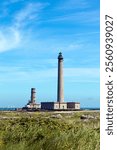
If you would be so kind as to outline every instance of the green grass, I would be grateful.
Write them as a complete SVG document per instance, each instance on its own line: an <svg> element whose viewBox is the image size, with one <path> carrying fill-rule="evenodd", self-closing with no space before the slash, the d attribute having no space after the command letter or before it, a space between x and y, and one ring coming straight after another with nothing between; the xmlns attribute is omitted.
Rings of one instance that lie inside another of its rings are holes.
<svg viewBox="0 0 117 150"><path fill-rule="evenodd" d="M25 112L0 112L0 150L99 150L100 148L100 125L99 112L77 112L68 114L64 113L63 114L61 113L62 118L52 118L54 117L52 116L57 114L53 112L35 112L31 113ZM85 115L90 115L95 117L95 119L91 119L85 120L80 119L81 115Z"/></svg>

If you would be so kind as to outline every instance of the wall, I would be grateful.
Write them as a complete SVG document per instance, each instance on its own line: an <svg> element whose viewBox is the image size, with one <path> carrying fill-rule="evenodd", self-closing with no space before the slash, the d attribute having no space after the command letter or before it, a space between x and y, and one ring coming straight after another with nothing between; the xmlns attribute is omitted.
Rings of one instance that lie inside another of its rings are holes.
<svg viewBox="0 0 117 150"><path fill-rule="evenodd" d="M41 105L41 109L53 110L54 108L54 102L42 102Z"/></svg>

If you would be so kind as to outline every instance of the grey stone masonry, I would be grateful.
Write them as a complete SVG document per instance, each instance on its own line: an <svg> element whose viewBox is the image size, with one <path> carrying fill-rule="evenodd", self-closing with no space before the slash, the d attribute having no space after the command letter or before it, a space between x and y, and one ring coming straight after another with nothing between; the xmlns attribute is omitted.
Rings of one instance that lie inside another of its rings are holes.
<svg viewBox="0 0 117 150"><path fill-rule="evenodd" d="M60 51L58 58L58 82L57 95L57 102L61 102L59 103L64 102L64 87L63 74L63 57L61 52Z"/></svg>
<svg viewBox="0 0 117 150"><path fill-rule="evenodd" d="M35 88L31 88L31 103L35 103L35 97L36 99L35 93L36 95L36 89Z"/></svg>

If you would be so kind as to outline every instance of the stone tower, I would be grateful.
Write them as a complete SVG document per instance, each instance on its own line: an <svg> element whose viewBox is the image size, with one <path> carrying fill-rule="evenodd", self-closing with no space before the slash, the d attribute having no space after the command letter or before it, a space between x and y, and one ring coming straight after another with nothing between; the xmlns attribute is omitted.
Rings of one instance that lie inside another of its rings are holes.
<svg viewBox="0 0 117 150"><path fill-rule="evenodd" d="M61 102L60 103L64 102L64 87L63 74L63 57L61 51L58 56L58 82L57 95L57 102Z"/></svg>
<svg viewBox="0 0 117 150"><path fill-rule="evenodd" d="M31 103L35 103L35 101L36 95L35 97L36 93L36 89L35 88L31 88Z"/></svg>

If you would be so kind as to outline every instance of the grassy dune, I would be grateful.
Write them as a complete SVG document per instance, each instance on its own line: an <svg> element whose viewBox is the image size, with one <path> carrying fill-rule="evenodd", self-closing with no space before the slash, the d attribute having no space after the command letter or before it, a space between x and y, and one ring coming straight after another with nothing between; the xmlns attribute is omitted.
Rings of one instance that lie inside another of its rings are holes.
<svg viewBox="0 0 117 150"><path fill-rule="evenodd" d="M0 150L98 150L100 149L99 145L100 137L100 125L99 112L77 112L73 113L47 112L35 112L31 113L27 112L0 112Z"/></svg>

